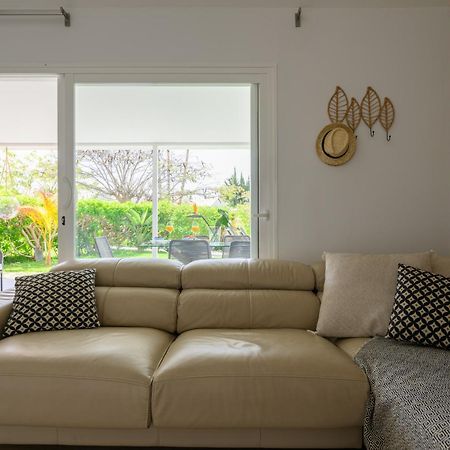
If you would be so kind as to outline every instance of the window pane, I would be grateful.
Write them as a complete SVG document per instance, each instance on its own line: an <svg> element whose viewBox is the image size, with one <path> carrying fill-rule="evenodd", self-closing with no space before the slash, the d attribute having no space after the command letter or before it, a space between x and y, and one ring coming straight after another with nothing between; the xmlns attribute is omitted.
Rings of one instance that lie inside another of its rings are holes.
<svg viewBox="0 0 450 450"><path fill-rule="evenodd" d="M250 86L233 86L98 84L79 84L76 88L76 97L77 213L76 251L79 257L118 256L176 257L186 263L189 258L243 256L250 256L250 185L251 173ZM189 250L202 246L206 249L203 253ZM209 244L191 244L195 240L206 240Z"/></svg>
<svg viewBox="0 0 450 450"><path fill-rule="evenodd" d="M0 76L0 97L2 101L0 112L0 251L4 254L3 269L3 289L13 288L15 276L47 271L57 259L57 229L58 225L57 206L57 77L37 76Z"/></svg>

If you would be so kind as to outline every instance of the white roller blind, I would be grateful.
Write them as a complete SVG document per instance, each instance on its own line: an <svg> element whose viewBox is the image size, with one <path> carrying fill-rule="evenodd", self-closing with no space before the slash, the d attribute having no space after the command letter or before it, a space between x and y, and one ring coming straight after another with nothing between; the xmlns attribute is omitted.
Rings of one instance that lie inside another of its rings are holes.
<svg viewBox="0 0 450 450"><path fill-rule="evenodd" d="M184 142L250 142L250 86L211 86L117 85L99 84L97 85L77 85L76 90L75 102L76 120L76 142L80 144L85 143Z"/></svg>
<svg viewBox="0 0 450 450"><path fill-rule="evenodd" d="M57 139L57 77L0 77L0 143L35 144L51 144L56 145Z"/></svg>

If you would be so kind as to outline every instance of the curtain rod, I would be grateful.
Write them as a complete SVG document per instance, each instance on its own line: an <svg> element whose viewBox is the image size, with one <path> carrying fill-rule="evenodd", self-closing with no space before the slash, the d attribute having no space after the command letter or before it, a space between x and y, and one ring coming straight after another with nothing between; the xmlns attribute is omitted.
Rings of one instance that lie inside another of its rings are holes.
<svg viewBox="0 0 450 450"><path fill-rule="evenodd" d="M69 13L62 7L58 8L60 9L54 10L27 10L23 9L15 10L0 10L0 16L64 16L64 22L66 27L70 27L71 23L70 13Z"/></svg>

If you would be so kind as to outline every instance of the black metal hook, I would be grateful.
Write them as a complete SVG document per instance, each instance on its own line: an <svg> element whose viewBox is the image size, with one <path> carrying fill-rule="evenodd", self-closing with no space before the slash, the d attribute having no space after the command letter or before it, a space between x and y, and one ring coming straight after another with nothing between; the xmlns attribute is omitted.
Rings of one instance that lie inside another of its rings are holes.
<svg viewBox="0 0 450 450"><path fill-rule="evenodd" d="M389 142L391 139L391 135L386 132L386 140Z"/></svg>
<svg viewBox="0 0 450 450"><path fill-rule="evenodd" d="M375 132L371 127L370 129L370 136L373 137L374 137Z"/></svg>
<svg viewBox="0 0 450 450"><path fill-rule="evenodd" d="M301 21L302 9L303 8L299 7L297 12L295 14L295 26L297 27L301 27Z"/></svg>

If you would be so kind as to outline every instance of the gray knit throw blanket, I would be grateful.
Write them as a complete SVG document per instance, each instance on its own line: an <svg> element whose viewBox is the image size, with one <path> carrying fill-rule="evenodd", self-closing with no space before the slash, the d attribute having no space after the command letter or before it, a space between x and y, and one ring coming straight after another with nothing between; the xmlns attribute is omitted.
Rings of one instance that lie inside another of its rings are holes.
<svg viewBox="0 0 450 450"><path fill-rule="evenodd" d="M450 450L450 351L446 350L410 344L380 337L372 339L355 355L355 362L366 372L370 385L370 391L364 423L364 442L367 450Z"/></svg>

